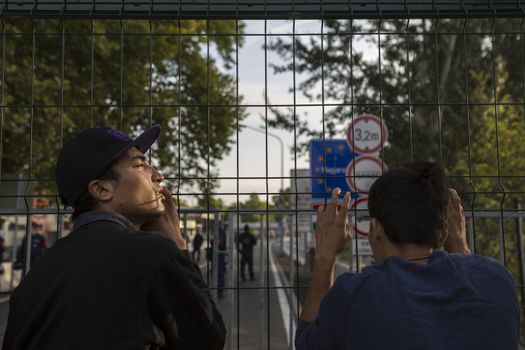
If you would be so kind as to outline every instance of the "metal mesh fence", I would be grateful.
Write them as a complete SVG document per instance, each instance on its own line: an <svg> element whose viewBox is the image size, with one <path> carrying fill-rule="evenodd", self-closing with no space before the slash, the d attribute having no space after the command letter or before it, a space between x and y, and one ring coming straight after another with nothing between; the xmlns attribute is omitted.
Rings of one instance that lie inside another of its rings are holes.
<svg viewBox="0 0 525 350"><path fill-rule="evenodd" d="M316 205L322 204L333 183L353 187L378 175L343 164L337 147L347 147L348 129L355 142L360 135L347 126L363 115L375 115L388 129L368 136L382 140L377 156L381 169L414 159L433 160L445 168L450 184L460 192L466 212L470 248L475 252L493 257L505 264L515 279L522 310L525 302L525 285L522 206L525 201L525 147L522 142L525 129L525 20L522 2L411 1L297 2L176 2L38 2L2 2L0 117L0 206L4 244L0 291L8 295L31 266L31 235L37 231L44 235L50 245L71 230L70 209L61 207L54 182L53 167L60 146L83 128L105 124L136 135L153 123L160 123L164 129L158 144L150 153L152 161L164 174L180 210L184 233L191 242L197 230L203 233L205 241L199 262L228 325L228 348L292 348L295 323L308 284ZM247 225L258 237L254 266L256 281L244 281L236 239ZM338 263L339 271L357 271L372 263L364 232L360 233ZM357 188L350 217L357 229L366 224L366 210L356 203L368 190Z"/></svg>

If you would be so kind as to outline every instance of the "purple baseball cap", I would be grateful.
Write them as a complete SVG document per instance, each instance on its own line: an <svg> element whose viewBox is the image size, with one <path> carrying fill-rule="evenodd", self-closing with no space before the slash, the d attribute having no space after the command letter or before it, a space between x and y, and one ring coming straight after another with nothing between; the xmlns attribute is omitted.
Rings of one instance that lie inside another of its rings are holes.
<svg viewBox="0 0 525 350"><path fill-rule="evenodd" d="M144 154L160 136L160 125L155 124L133 140L122 131L104 126L100 126L83 131L62 147L56 164L55 173L58 191L64 204L74 205L87 190L89 182L102 176L110 167L116 161L131 147L135 147Z"/></svg>

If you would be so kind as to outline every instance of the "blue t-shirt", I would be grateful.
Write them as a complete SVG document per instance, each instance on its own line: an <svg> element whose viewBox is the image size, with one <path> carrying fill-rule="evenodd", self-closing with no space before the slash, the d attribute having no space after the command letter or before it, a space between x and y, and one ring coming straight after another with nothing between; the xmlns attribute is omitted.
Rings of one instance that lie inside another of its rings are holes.
<svg viewBox="0 0 525 350"><path fill-rule="evenodd" d="M316 320L309 324L301 323L296 332L296 350L316 349L323 350L426 349L455 350L472 349L517 350L519 338L519 309L514 282L504 267L494 260L476 255L451 254L441 251L435 251L427 264L418 264L396 257L389 257L382 264L365 268L361 274L346 273L340 276L323 300Z"/></svg>

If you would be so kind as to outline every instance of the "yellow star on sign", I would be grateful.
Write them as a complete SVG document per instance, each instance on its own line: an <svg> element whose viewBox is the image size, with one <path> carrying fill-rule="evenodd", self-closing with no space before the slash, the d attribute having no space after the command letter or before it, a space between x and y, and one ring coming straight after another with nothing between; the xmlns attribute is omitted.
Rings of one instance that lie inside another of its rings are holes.
<svg viewBox="0 0 525 350"><path fill-rule="evenodd" d="M332 148L331 147L327 147L326 151L327 153L331 153L332 152Z"/></svg>
<svg viewBox="0 0 525 350"><path fill-rule="evenodd" d="M319 179L318 182L319 184L323 184L325 182L321 179Z"/></svg>
<svg viewBox="0 0 525 350"><path fill-rule="evenodd" d="M319 156L318 159L318 161L323 161L324 157L323 156Z"/></svg>

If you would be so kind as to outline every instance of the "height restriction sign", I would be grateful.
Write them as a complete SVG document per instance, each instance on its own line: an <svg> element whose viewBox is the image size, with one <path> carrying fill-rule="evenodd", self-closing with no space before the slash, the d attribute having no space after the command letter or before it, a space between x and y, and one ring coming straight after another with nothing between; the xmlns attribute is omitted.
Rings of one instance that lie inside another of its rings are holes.
<svg viewBox="0 0 525 350"><path fill-rule="evenodd" d="M347 139L350 149L359 154L373 154L378 153L387 141L388 139L388 131L383 121L377 116L369 114L365 114L359 116L352 120L347 130Z"/></svg>

